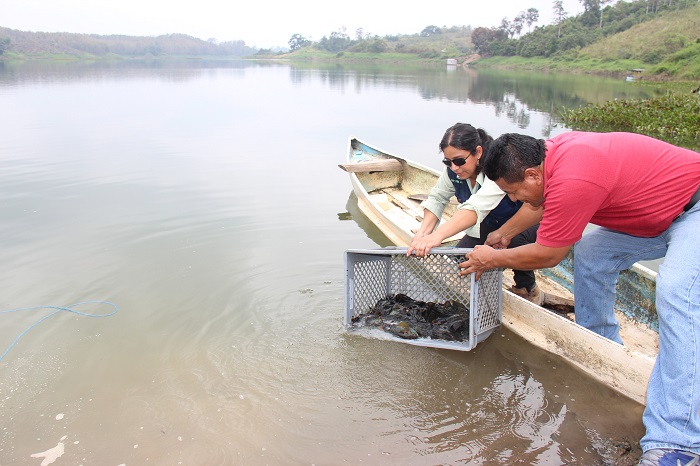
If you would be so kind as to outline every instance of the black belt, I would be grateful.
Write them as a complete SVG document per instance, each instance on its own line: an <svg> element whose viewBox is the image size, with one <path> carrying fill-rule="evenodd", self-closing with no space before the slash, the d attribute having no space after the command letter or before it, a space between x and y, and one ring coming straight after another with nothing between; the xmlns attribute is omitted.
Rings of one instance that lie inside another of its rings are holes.
<svg viewBox="0 0 700 466"><path fill-rule="evenodd" d="M690 200L685 206L683 210L686 211L690 210L699 200L700 202L700 186L698 189L693 195Z"/></svg>

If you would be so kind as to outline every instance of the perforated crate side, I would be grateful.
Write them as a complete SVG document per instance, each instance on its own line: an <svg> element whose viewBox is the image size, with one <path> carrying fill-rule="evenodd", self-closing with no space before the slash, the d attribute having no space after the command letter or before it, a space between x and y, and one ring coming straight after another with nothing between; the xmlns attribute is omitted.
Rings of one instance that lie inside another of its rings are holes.
<svg viewBox="0 0 700 466"><path fill-rule="evenodd" d="M502 322L502 269L497 269L484 272L479 280L475 282L477 300L476 301L476 309L474 323L474 331L478 341L481 341L480 336L485 333L490 331L499 326Z"/></svg>
<svg viewBox="0 0 700 466"><path fill-rule="evenodd" d="M344 324L349 325L353 317L366 311L376 304L378 300L384 298L391 292L390 282L391 256L376 254L366 254L346 251L345 258L345 313Z"/></svg>
<svg viewBox="0 0 700 466"><path fill-rule="evenodd" d="M386 248L384 249L348 250L345 256L346 273L345 280L345 309L344 324L349 327L353 317L366 312L380 300L392 294L402 293L415 300L430 302L458 301L470 308L470 321L469 342L451 342L440 340L422 339L401 341L408 344L469 351L479 342L488 337L501 322L501 297L502 275L500 270L489 271L483 274L480 280L476 281L473 274L459 277L459 264L471 249L435 248L425 257L406 256L406 248Z"/></svg>

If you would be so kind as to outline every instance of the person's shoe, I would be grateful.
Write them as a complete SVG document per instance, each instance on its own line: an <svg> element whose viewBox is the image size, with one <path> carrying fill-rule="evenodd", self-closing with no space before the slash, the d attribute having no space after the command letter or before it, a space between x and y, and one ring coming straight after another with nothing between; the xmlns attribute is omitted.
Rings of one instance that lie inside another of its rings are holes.
<svg viewBox="0 0 700 466"><path fill-rule="evenodd" d="M515 294L539 306L543 304L544 300L544 294L539 288L536 283L532 290L528 292L525 287L521 288L516 288L514 285L510 287L510 291Z"/></svg>
<svg viewBox="0 0 700 466"><path fill-rule="evenodd" d="M692 466L700 464L700 455L692 452L674 449L652 449L644 452L640 459L638 466Z"/></svg>

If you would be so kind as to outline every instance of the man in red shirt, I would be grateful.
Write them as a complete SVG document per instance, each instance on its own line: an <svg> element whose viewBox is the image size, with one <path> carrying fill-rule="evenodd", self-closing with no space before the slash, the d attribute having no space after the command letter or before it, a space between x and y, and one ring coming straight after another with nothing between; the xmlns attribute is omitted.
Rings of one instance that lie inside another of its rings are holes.
<svg viewBox="0 0 700 466"><path fill-rule="evenodd" d="M644 451L640 465L678 464L683 465L700 464L700 245L698 239L700 222L700 154L646 136L630 133L601 133L569 132L546 141L519 134L505 134L495 140L482 160L483 172L513 199L526 202L516 215L491 235L484 246L476 246L461 265L464 274L496 268L537 269L552 267L559 263L574 245L574 285L576 323L621 344L619 325L614 314L615 289L618 273L639 261L666 257L657 274L656 303L659 320L659 352L649 383L644 420L646 434L640 442ZM537 243L504 250L515 235L539 221ZM601 226L583 236L584 228L590 223Z"/></svg>

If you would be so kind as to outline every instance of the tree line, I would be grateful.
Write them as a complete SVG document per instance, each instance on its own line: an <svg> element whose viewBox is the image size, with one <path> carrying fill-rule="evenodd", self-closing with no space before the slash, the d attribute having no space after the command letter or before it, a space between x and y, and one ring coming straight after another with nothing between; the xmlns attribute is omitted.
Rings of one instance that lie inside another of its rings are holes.
<svg viewBox="0 0 700 466"><path fill-rule="evenodd" d="M538 26L540 14L536 8L528 8L511 18L505 16L498 27L477 27L473 29L469 26L439 27L431 24L415 35L380 36L368 34L360 27L352 38L343 27L318 41L312 41L300 34L294 34L288 42L291 52L306 48L339 54L347 52L392 53L406 53L417 54L424 58L451 57L473 53L489 56L551 57L587 46L603 38L626 30L639 23L652 19L659 14L697 5L699 0L651 0L619 1L613 5L613 0L579 0L584 9L583 13L570 17L568 12L564 9L562 0L554 0L552 4L553 20L551 24ZM654 63L654 57L647 57L649 63Z"/></svg>
<svg viewBox="0 0 700 466"><path fill-rule="evenodd" d="M553 5L554 21L551 25L540 27L521 36L522 17L517 23L518 17L510 22L506 17L498 28L476 28L472 34L472 41L476 52L485 55L536 57L547 57L564 54L568 51L579 49L606 37L626 30L639 23L653 19L656 15L669 11L687 8L698 4L698 0L641 0L629 2L619 1L611 6L612 0L579 0L584 8L584 12L574 17L569 17L563 6L562 0L554 0ZM647 62L652 63L657 62L661 58L647 57Z"/></svg>
<svg viewBox="0 0 700 466"><path fill-rule="evenodd" d="M144 36L106 35L67 33L28 32L0 27L0 55L8 51L27 54L65 54L105 56L110 54L131 57L152 56L156 57L167 56L242 56L254 54L258 50L247 46L244 41L217 42L213 39L203 40L183 34L171 34L152 37Z"/></svg>

